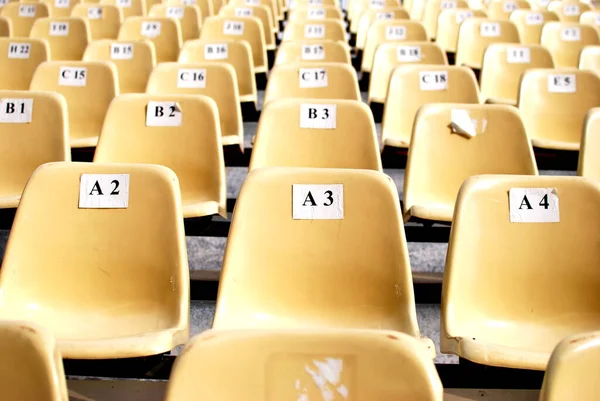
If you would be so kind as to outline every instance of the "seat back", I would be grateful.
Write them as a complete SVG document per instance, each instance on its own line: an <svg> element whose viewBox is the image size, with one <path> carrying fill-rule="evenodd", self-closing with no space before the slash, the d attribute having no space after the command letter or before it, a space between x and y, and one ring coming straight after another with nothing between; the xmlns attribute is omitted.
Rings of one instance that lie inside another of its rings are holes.
<svg viewBox="0 0 600 401"><path fill-rule="evenodd" d="M421 106L430 103L479 103L479 94L477 82L472 70L465 67L426 65L407 65L396 68L392 73L389 82L382 123L382 140L384 145L407 147L410 142L414 121L417 113Z"/></svg>
<svg viewBox="0 0 600 401"><path fill-rule="evenodd" d="M59 17L67 17L71 16L72 9L77 5L80 4L81 0L54 0L46 2L49 9L49 15L54 18Z"/></svg>
<svg viewBox="0 0 600 401"><path fill-rule="evenodd" d="M525 72L520 85L518 104L529 137L541 142L535 146L542 145L544 141L550 141L547 146L578 150L585 116L589 109L600 106L600 78L592 72L572 69L533 69Z"/></svg>
<svg viewBox="0 0 600 401"><path fill-rule="evenodd" d="M50 55L48 45L45 40L38 39L16 38L6 38L0 37L0 88L8 90L28 90L33 75L36 69L39 64L48 60Z"/></svg>
<svg viewBox="0 0 600 401"><path fill-rule="evenodd" d="M504 44L498 43L494 43L489 46L485 52L484 57L480 80L481 84L481 95L483 100L491 98L500 99L516 105L521 77L526 70L533 68L554 68L553 59L549 52L543 47L539 45Z"/></svg>
<svg viewBox="0 0 600 401"><path fill-rule="evenodd" d="M7 18L11 21L10 30L12 37L28 37L35 21L40 18L49 17L49 12L48 7L45 3L31 2L10 2L3 6L0 12L0 16Z"/></svg>
<svg viewBox="0 0 600 401"><path fill-rule="evenodd" d="M600 143L599 133L600 123L600 108L591 108L586 115L585 121L583 126L579 156L577 174L579 175L593 180L600 181L600 156L598 151Z"/></svg>
<svg viewBox="0 0 600 401"><path fill-rule="evenodd" d="M182 38L180 25L178 20L165 17L130 17L125 20L121 26L118 37L122 41L129 41L145 39L149 40L154 44L157 63L173 61L177 60L180 48L182 45Z"/></svg>
<svg viewBox="0 0 600 401"><path fill-rule="evenodd" d="M350 55L348 49L343 43L326 40L305 40L301 41L290 41L281 43L278 49L275 61L275 65L292 64L297 63L319 61L326 62L345 63L350 64Z"/></svg>
<svg viewBox="0 0 600 401"><path fill-rule="evenodd" d="M514 23L519 33L521 44L540 44L542 31L544 24L553 21L558 21L558 16L553 12L549 11L535 10L519 9L512 12L510 16L510 21Z"/></svg>
<svg viewBox="0 0 600 401"><path fill-rule="evenodd" d="M265 45L267 50L274 50L276 46L275 32L278 31L273 28L274 20L270 9L266 6L251 6L247 5L242 7L240 6L231 6L227 6L222 8L218 15L226 17L230 16L237 17L256 17L261 21L265 38Z"/></svg>
<svg viewBox="0 0 600 401"><path fill-rule="evenodd" d="M582 49L586 46L600 44L600 39L595 28L575 22L550 22L544 25L541 38L541 44L549 50L553 57L556 67L577 67L579 63L579 56Z"/></svg>
<svg viewBox="0 0 600 401"><path fill-rule="evenodd" d="M355 69L347 63L324 63L314 62L312 63L286 64L277 66L272 69L265 93L264 104L276 99L295 97L300 98L345 99L361 100Z"/></svg>
<svg viewBox="0 0 600 401"><path fill-rule="evenodd" d="M583 13L582 13L580 17L579 22L582 24L592 26L599 32L600 32L600 11L587 11Z"/></svg>
<svg viewBox="0 0 600 401"><path fill-rule="evenodd" d="M88 4L80 3L75 6L71 14L74 17L79 17L87 19L90 31L91 40L110 39L116 39L123 19L122 10L118 7L113 5L95 4Z"/></svg>
<svg viewBox="0 0 600 401"><path fill-rule="evenodd" d="M157 4L152 6L149 12L149 17L160 17L173 18L179 21L181 29L182 41L184 42L193 39L198 39L200 35L201 19L201 13L199 7L194 5L182 5L176 6L165 4Z"/></svg>
<svg viewBox="0 0 600 401"><path fill-rule="evenodd" d="M481 18L469 18L462 23L459 31L455 64L457 65L480 69L482 65L485 50L491 43L519 43L519 34L516 27L512 22L505 20L489 20Z"/></svg>
<svg viewBox="0 0 600 401"><path fill-rule="evenodd" d="M55 401L65 401L69 399L61 354L56 345L54 338L50 332L29 322L19 321L0 321L0 350L3 356L3 362L0 368L0 398L4 401L36 401L40 400Z"/></svg>
<svg viewBox="0 0 600 401"><path fill-rule="evenodd" d="M125 20L131 17L141 16L145 16L149 7L147 7L147 0L102 0L102 4L109 5L118 6L121 10L123 17Z"/></svg>
<svg viewBox="0 0 600 401"><path fill-rule="evenodd" d="M466 8L456 8L454 9L450 9L442 10L439 16L436 37L436 42L445 52L456 53L460 26L465 20L471 18L486 18L486 13L481 10L473 10Z"/></svg>
<svg viewBox="0 0 600 401"><path fill-rule="evenodd" d="M262 111L258 126L249 169L275 166L370 169L382 171L376 132L372 114L367 106L356 100L332 100L298 99L289 98L270 102ZM287 127L285 131L280 130L282 126Z"/></svg>
<svg viewBox="0 0 600 401"><path fill-rule="evenodd" d="M72 60L77 61L81 60L87 46L90 41L91 43L90 29L86 19L78 17L54 17L52 18L41 18L36 20L31 30L30 37L37 39L45 39L49 44L51 60Z"/></svg>
<svg viewBox="0 0 600 401"><path fill-rule="evenodd" d="M600 46L587 46L582 49L580 54L579 61L579 69L584 70L589 70L594 72L600 75Z"/></svg>
<svg viewBox="0 0 600 401"><path fill-rule="evenodd" d="M399 207L398 192L391 179L382 173L366 170L277 167L252 170L246 179L237 201L224 258L216 311L213 325L214 329L327 327L336 328L367 328L399 331L419 338L409 258ZM251 227L253 234L247 235Z"/></svg>
<svg viewBox="0 0 600 401"><path fill-rule="evenodd" d="M527 10L531 9L529 2L525 0L492 0L489 4L487 8L487 14L490 19L495 20L509 20L513 12L517 10Z"/></svg>
<svg viewBox="0 0 600 401"><path fill-rule="evenodd" d="M560 1L552 0L548 6L548 10L556 13L559 18L560 22L578 22L581 15L583 13L591 10L590 5L582 2L576 1Z"/></svg>
<svg viewBox="0 0 600 401"><path fill-rule="evenodd" d="M342 11L338 8L334 6L304 6L302 7L298 7L291 11L288 18L289 21L303 21L325 19L334 19L343 20L343 16Z"/></svg>
<svg viewBox="0 0 600 401"><path fill-rule="evenodd" d="M327 40L345 42L346 40L346 34L343 23L337 19L323 19L325 20L301 22L297 21L289 22L286 27L283 34L282 42L301 40Z"/></svg>
<svg viewBox="0 0 600 401"><path fill-rule="evenodd" d="M369 29L373 22L379 20L410 20L410 14L400 6L396 5L388 7L372 9L367 9L360 15L356 38L356 47L359 49L364 49L366 42Z"/></svg>
<svg viewBox="0 0 600 401"><path fill-rule="evenodd" d="M439 15L443 10L452 9L468 9L468 2L465 0L433 0L426 2L424 10L423 21L422 21L426 31L428 40L435 39L437 31Z"/></svg>

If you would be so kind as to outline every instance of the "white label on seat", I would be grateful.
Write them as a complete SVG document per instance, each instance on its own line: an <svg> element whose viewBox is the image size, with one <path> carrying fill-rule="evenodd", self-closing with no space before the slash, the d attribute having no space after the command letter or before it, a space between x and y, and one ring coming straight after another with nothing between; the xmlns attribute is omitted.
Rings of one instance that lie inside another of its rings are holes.
<svg viewBox="0 0 600 401"><path fill-rule="evenodd" d="M344 217L343 184L316 185L294 184L292 186L293 193L292 208L293 220L337 220L345 218Z"/></svg>
<svg viewBox="0 0 600 401"><path fill-rule="evenodd" d="M177 88L206 88L206 80L207 78L205 69L195 69L181 68L178 72L178 79Z"/></svg>
<svg viewBox="0 0 600 401"><path fill-rule="evenodd" d="M310 10L309 8L307 15L307 19L325 19L326 15L326 13L325 9L321 8L311 8Z"/></svg>
<svg viewBox="0 0 600 401"><path fill-rule="evenodd" d="M336 129L336 113L337 105L333 104L301 104L300 111L300 128L319 129Z"/></svg>
<svg viewBox="0 0 600 401"><path fill-rule="evenodd" d="M181 126L182 122L182 113L179 105L175 102L165 102L149 101L147 105L146 114L146 126L158 126L162 127L167 126Z"/></svg>
<svg viewBox="0 0 600 401"><path fill-rule="evenodd" d="M70 0L55 0L55 7L58 8L68 8L70 4Z"/></svg>
<svg viewBox="0 0 600 401"><path fill-rule="evenodd" d="M510 217L510 223L545 223L560 222L559 209L559 201L556 188L510 188L509 193Z"/></svg>
<svg viewBox="0 0 600 401"><path fill-rule="evenodd" d="M323 5L324 1L322 0L308 0L308 4L311 5Z"/></svg>
<svg viewBox="0 0 600 401"><path fill-rule="evenodd" d="M508 47L506 52L507 58L507 63L530 63L531 59L530 48L526 47L520 47L517 46L513 47Z"/></svg>
<svg viewBox="0 0 600 401"><path fill-rule="evenodd" d="M378 9L376 8L381 8L385 7L385 0L370 0L370 7L373 8Z"/></svg>
<svg viewBox="0 0 600 401"><path fill-rule="evenodd" d="M197 5L197 0L182 0L182 5Z"/></svg>
<svg viewBox="0 0 600 401"><path fill-rule="evenodd" d="M161 33L161 22L157 21L143 21L141 27L141 35L148 38L153 38L159 36Z"/></svg>
<svg viewBox="0 0 600 401"><path fill-rule="evenodd" d="M433 91L446 90L448 87L448 75L447 71L422 71L419 73L420 77L420 89L423 91Z"/></svg>
<svg viewBox="0 0 600 401"><path fill-rule="evenodd" d="M184 7L182 6L168 6L166 10L166 17L176 19L183 19L184 17Z"/></svg>
<svg viewBox="0 0 600 401"><path fill-rule="evenodd" d="M134 45L131 43L112 43L110 50L110 58L113 60L126 60L133 59L134 50Z"/></svg>
<svg viewBox="0 0 600 401"><path fill-rule="evenodd" d="M576 76L573 74L554 74L548 76L548 92L557 93L576 93Z"/></svg>
<svg viewBox="0 0 600 401"><path fill-rule="evenodd" d="M397 46L397 61L402 62L418 62L422 60L422 55L420 46Z"/></svg>
<svg viewBox="0 0 600 401"><path fill-rule="evenodd" d="M238 17L249 17L253 16L253 9L248 7L239 7L235 8L235 16Z"/></svg>
<svg viewBox="0 0 600 401"><path fill-rule="evenodd" d="M472 10L457 10L456 15L456 23L459 24L460 24L465 20L469 18L473 18L474 16L474 14Z"/></svg>
<svg viewBox="0 0 600 401"><path fill-rule="evenodd" d="M29 59L31 51L31 44L27 43L18 43L10 42L8 48L8 59Z"/></svg>
<svg viewBox="0 0 600 401"><path fill-rule="evenodd" d="M8 5L8 0L0 0L0 8L6 5L7 3Z"/></svg>
<svg viewBox="0 0 600 401"><path fill-rule="evenodd" d="M36 10L36 6L34 5L20 5L19 8L19 16L22 17L30 18L35 17Z"/></svg>
<svg viewBox="0 0 600 401"><path fill-rule="evenodd" d="M561 31L561 40L566 41L580 41L581 39L581 32L579 27L570 27L568 28L563 28Z"/></svg>
<svg viewBox="0 0 600 401"><path fill-rule="evenodd" d="M242 21L232 21L228 20L224 22L223 29L223 33L227 35L234 35L238 36L243 35L244 29L244 22Z"/></svg>
<svg viewBox="0 0 600 401"><path fill-rule="evenodd" d="M132 5L132 0L117 0L117 6L121 7L130 8Z"/></svg>
<svg viewBox="0 0 600 401"><path fill-rule="evenodd" d="M62 86L70 86L85 87L87 79L87 68L75 67L61 67L59 73L59 79L58 84Z"/></svg>
<svg viewBox="0 0 600 401"><path fill-rule="evenodd" d="M378 20L389 20L394 19L395 16L393 12L377 12L375 15L375 19Z"/></svg>
<svg viewBox="0 0 600 401"><path fill-rule="evenodd" d="M308 39L314 39L323 38L325 35L325 27L326 26L322 25L306 24L308 25L305 25L304 33L304 37Z"/></svg>
<svg viewBox="0 0 600 401"><path fill-rule="evenodd" d="M526 25L540 25L544 23L544 19L543 14L539 13L531 12L526 14L526 20L525 18Z"/></svg>
<svg viewBox="0 0 600 401"><path fill-rule="evenodd" d="M51 22L50 25L49 35L52 36L68 36L69 32L69 23L67 22Z"/></svg>
<svg viewBox="0 0 600 401"><path fill-rule="evenodd" d="M245 0L244 3L245 5L249 5L256 6L260 5L260 0Z"/></svg>
<svg viewBox="0 0 600 401"><path fill-rule="evenodd" d="M302 45L302 49L301 58L303 60L324 60L326 55L324 47L322 44L310 44L308 45Z"/></svg>
<svg viewBox="0 0 600 401"><path fill-rule="evenodd" d="M480 26L480 36L485 37L496 37L500 36L501 31L500 24L496 22L482 22Z"/></svg>
<svg viewBox="0 0 600 401"><path fill-rule="evenodd" d="M564 15L567 16L578 16L580 13L580 9L578 4L565 4L563 10Z"/></svg>
<svg viewBox="0 0 600 401"><path fill-rule="evenodd" d="M32 121L33 105L33 99L4 98L0 100L0 123L29 123Z"/></svg>
<svg viewBox="0 0 600 401"><path fill-rule="evenodd" d="M89 8L88 9L88 19L92 20L101 19L103 14L102 12L102 8L100 7L91 7Z"/></svg>
<svg viewBox="0 0 600 401"><path fill-rule="evenodd" d="M328 79L327 72L325 68L299 68L299 88L311 88L328 87Z"/></svg>
<svg viewBox="0 0 600 401"><path fill-rule="evenodd" d="M504 2L503 5L503 11L506 12L511 12L516 10L519 8L517 3L515 2Z"/></svg>
<svg viewBox="0 0 600 401"><path fill-rule="evenodd" d="M448 9L452 9L457 8L457 1L455 0L445 0L441 2L440 7L443 10Z"/></svg>
<svg viewBox="0 0 600 401"><path fill-rule="evenodd" d="M94 208L103 209L112 209L110 208L122 209L128 207L129 193L129 186L130 174L82 174L80 181L79 208L82 209Z"/></svg>
<svg viewBox="0 0 600 401"><path fill-rule="evenodd" d="M406 38L406 27L402 25L398 25L394 26L390 26L386 27L386 40L405 40Z"/></svg>
<svg viewBox="0 0 600 401"><path fill-rule="evenodd" d="M596 26L600 26L600 14L595 14L594 17L594 25Z"/></svg>
<svg viewBox="0 0 600 401"><path fill-rule="evenodd" d="M222 44L208 44L204 46L204 55L205 59L210 60L222 60L228 58L228 43Z"/></svg>

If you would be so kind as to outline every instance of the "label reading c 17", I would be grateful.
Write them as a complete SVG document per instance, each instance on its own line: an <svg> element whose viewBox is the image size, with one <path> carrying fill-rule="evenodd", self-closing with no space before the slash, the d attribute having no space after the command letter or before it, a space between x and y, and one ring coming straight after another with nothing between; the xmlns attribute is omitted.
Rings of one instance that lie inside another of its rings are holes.
<svg viewBox="0 0 600 401"><path fill-rule="evenodd" d="M339 220L344 218L344 213L343 184L318 184L312 185L308 184L292 184L292 216L294 220Z"/></svg>
<svg viewBox="0 0 600 401"><path fill-rule="evenodd" d="M80 179L79 200L79 209L110 209L114 208L121 209L128 207L129 193L129 186L130 174L82 174Z"/></svg>
<svg viewBox="0 0 600 401"><path fill-rule="evenodd" d="M559 203L557 188L510 188L509 193L510 223L547 223L560 222Z"/></svg>
<svg viewBox="0 0 600 401"><path fill-rule="evenodd" d="M299 88L313 88L328 87L328 81L327 70L324 68L299 68Z"/></svg>
<svg viewBox="0 0 600 401"><path fill-rule="evenodd" d="M33 99L4 98L0 100L0 123L15 123L20 124L27 123L31 123L33 111Z"/></svg>
<svg viewBox="0 0 600 401"><path fill-rule="evenodd" d="M337 105L333 104L300 104L300 128L311 129L336 129L336 117Z"/></svg>

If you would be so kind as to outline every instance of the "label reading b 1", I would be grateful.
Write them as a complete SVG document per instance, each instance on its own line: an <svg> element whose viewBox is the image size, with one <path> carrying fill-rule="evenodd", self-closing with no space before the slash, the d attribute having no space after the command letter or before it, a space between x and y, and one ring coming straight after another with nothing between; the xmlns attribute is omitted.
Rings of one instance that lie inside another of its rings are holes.
<svg viewBox="0 0 600 401"><path fill-rule="evenodd" d="M4 98L0 100L0 123L29 123L32 121L33 105L33 99Z"/></svg>
<svg viewBox="0 0 600 401"><path fill-rule="evenodd" d="M101 209L118 208L128 208L129 192L129 184L130 174L82 174L80 179L79 200L79 209L97 208Z"/></svg>
<svg viewBox="0 0 600 401"><path fill-rule="evenodd" d="M317 129L336 129L336 114L337 106L334 104L301 104L300 111L300 128Z"/></svg>
<svg viewBox="0 0 600 401"><path fill-rule="evenodd" d="M328 87L328 79L327 72L325 68L299 68L299 88L311 88Z"/></svg>
<svg viewBox="0 0 600 401"><path fill-rule="evenodd" d="M547 223L560 222L559 205L558 194L556 188L511 188L509 192L510 223Z"/></svg>
<svg viewBox="0 0 600 401"><path fill-rule="evenodd" d="M181 126L182 122L182 113L179 106L176 102L161 102L151 101L147 103L146 116L146 126Z"/></svg>
<svg viewBox="0 0 600 401"><path fill-rule="evenodd" d="M318 184L314 185L298 184L292 184L292 215L294 220L339 220L344 218L343 184Z"/></svg>
<svg viewBox="0 0 600 401"><path fill-rule="evenodd" d="M324 46L321 44L309 44L305 45L302 45L301 60L324 60L326 56Z"/></svg>

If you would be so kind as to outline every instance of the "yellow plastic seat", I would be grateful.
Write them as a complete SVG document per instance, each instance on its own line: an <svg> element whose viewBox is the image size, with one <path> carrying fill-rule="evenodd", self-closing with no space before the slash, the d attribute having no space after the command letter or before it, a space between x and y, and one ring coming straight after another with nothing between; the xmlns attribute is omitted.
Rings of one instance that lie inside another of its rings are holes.
<svg viewBox="0 0 600 401"><path fill-rule="evenodd" d="M357 34L359 30L361 24L362 16L369 13L372 10L380 10L382 11L386 9L395 8L401 6L399 0L379 0L374 2L368 1L364 1L360 3L357 3L354 9L354 13L350 19L349 30L351 34ZM406 10L410 15L410 10L406 9ZM404 17L400 19L409 19Z"/></svg>
<svg viewBox="0 0 600 401"><path fill-rule="evenodd" d="M163 165L173 170L178 178L181 190L183 218L192 218L219 214L227 218L225 171L218 111L216 103L208 97L195 95L161 95L131 94L117 97L110 105L94 157L94 162L107 163L143 163ZM157 120L150 125L146 122L148 113L156 114L160 112L167 118L171 116L169 105L173 105L179 109L171 114L180 120L171 124L168 119Z"/></svg>
<svg viewBox="0 0 600 401"><path fill-rule="evenodd" d="M200 35L201 21L201 14L198 6L190 5L186 5L174 6L166 4L155 4L149 11L149 17L156 17L173 18L178 20L180 24L182 38L183 42L193 39L198 39Z"/></svg>
<svg viewBox="0 0 600 401"><path fill-rule="evenodd" d="M144 39L150 40L154 44L157 63L173 61L177 60L180 49L182 45L182 36L179 21L171 18L161 17L130 17L125 20L121 26L118 37L119 41L132 41Z"/></svg>
<svg viewBox="0 0 600 401"><path fill-rule="evenodd" d="M47 162L62 161L70 161L71 156L69 146L67 105L64 98L54 93L26 91L14 91L0 90L1 103L0 124L0 186L0 208L17 208L26 183L33 171L39 166Z"/></svg>
<svg viewBox="0 0 600 401"><path fill-rule="evenodd" d="M0 321L0 350L3 362L0 368L0 398L4 401L65 401L69 400L61 353L57 348L54 338L49 331L29 322L14 320L16 321Z"/></svg>
<svg viewBox="0 0 600 401"><path fill-rule="evenodd" d="M600 75L600 46L587 46L582 49L580 54L579 63L579 69L584 70L589 70L594 72Z"/></svg>
<svg viewBox="0 0 600 401"><path fill-rule="evenodd" d="M397 43L394 42L390 43L384 43L379 46L376 51L369 85L368 95L369 103L384 103L388 93L388 87L391 76L396 67L407 64L447 65L448 63L446 55L437 44L429 42L413 42Z"/></svg>
<svg viewBox="0 0 600 401"><path fill-rule="evenodd" d="M36 20L31 30L30 37L36 39L44 39L48 42L50 51L50 56L52 60L72 60L77 61L81 60L87 46L91 42L90 29L87 20L79 17L54 17L52 18L41 18Z"/></svg>
<svg viewBox="0 0 600 401"><path fill-rule="evenodd" d="M455 64L459 66L466 66L477 69L481 68L485 50L491 43L519 43L519 35L516 27L512 22L504 20L489 20L481 18L469 18L462 23L460 27L458 39Z"/></svg>
<svg viewBox="0 0 600 401"><path fill-rule="evenodd" d="M70 147L75 148L95 147L97 143L107 109L113 98L119 94L118 80L116 67L112 63L99 61L71 62L52 61L40 64L36 70L30 86L30 91L50 91L57 92L65 97L68 107Z"/></svg>
<svg viewBox="0 0 600 401"><path fill-rule="evenodd" d="M460 27L466 19L473 18L486 18L486 13L481 10L472 10L465 8L461 9L458 8L454 9L446 9L441 12L438 19L438 26L436 36L436 43L445 51L449 53L456 53Z"/></svg>
<svg viewBox="0 0 600 401"><path fill-rule="evenodd" d="M439 15L443 10L450 9L464 9L468 8L468 3L464 0L431 0L426 2L423 14L423 24L427 34L428 40L435 39L437 31Z"/></svg>
<svg viewBox="0 0 600 401"><path fill-rule="evenodd" d="M340 9L334 6L307 6L303 7L299 7L295 9L289 14L288 21L305 21L323 19L334 19L343 20L343 15Z"/></svg>
<svg viewBox="0 0 600 401"><path fill-rule="evenodd" d="M585 12L591 10L591 6L583 2L573 1L558 1L554 0L549 3L548 10L556 13L560 21L565 22L578 22L581 15Z"/></svg>
<svg viewBox="0 0 600 401"><path fill-rule="evenodd" d="M553 21L558 21L558 17L554 12L537 10L523 10L519 9L512 12L510 16L510 21L514 23L519 33L520 41L523 44L540 44L542 31L544 24Z"/></svg>
<svg viewBox="0 0 600 401"><path fill-rule="evenodd" d="M48 7L45 3L31 2L9 2L1 8L0 15L1 16L10 20L10 32L12 37L28 37L35 21L40 18L49 17L49 12Z"/></svg>
<svg viewBox="0 0 600 401"><path fill-rule="evenodd" d="M340 20L334 19L323 19L325 20L301 22L294 21L288 23L283 33L282 42L302 40L329 40L333 41L346 42L346 32L343 24Z"/></svg>
<svg viewBox="0 0 600 401"><path fill-rule="evenodd" d="M80 3L75 6L71 14L74 17L79 17L87 19L90 30L91 40L109 39L116 39L123 19L121 8L113 5L89 4Z"/></svg>
<svg viewBox="0 0 600 401"><path fill-rule="evenodd" d="M314 62L312 63L286 64L277 66L272 69L265 93L264 104L276 99L287 98L343 99L361 100L355 69L347 63L324 63Z"/></svg>
<svg viewBox="0 0 600 401"><path fill-rule="evenodd" d="M502 105L452 104L430 104L422 107L416 117L412 134L406 168L403 209L405 221L415 218L433 221L452 222L456 196L463 181L472 176L482 174L512 174L537 175L537 169L533 151L517 109L511 106ZM457 115L463 112L475 135L470 137L459 130L467 131Z"/></svg>
<svg viewBox="0 0 600 401"><path fill-rule="evenodd" d="M268 50L276 50L276 43L275 34L277 31L273 29L274 20L270 9L266 6L251 6L247 5L243 7L233 6L227 6L222 8L219 13L220 16L229 17L256 17L261 21L263 30L265 37L265 48Z"/></svg>
<svg viewBox="0 0 600 401"><path fill-rule="evenodd" d="M80 4L81 0L49 0L45 3L49 8L49 15L54 18L59 17L67 17L71 16L72 9L77 5Z"/></svg>
<svg viewBox="0 0 600 401"><path fill-rule="evenodd" d="M344 168L368 169L382 171L375 127L372 114L366 105L357 100L305 99L295 99L282 99L270 102L262 111L256 134L249 170L257 168L277 166L296 167ZM280 127L287 127L284 131Z"/></svg>
<svg viewBox="0 0 600 401"><path fill-rule="evenodd" d="M343 43L326 40L305 40L301 41L294 41L282 42L278 49L274 65L280 65L307 62L312 62L317 61L328 62L345 63L350 64L351 61L348 49Z"/></svg>
<svg viewBox="0 0 600 401"><path fill-rule="evenodd" d="M519 87L522 75L526 70L534 68L555 68L551 54L543 46L532 44L528 45L518 44L508 44L494 43L487 47L484 56L480 79L482 100L494 103L502 103L516 106L519 92Z"/></svg>
<svg viewBox="0 0 600 401"><path fill-rule="evenodd" d="M262 401L266 399L291 400L316 399L388 400L441 401L443 393L442 385L433 363L416 340L405 334L386 331L364 330L330 330L309 329L305 330L213 330L205 332L193 339L184 349L182 355L178 357L170 378L165 401L191 401L199 398L208 398L223 401L243 400L248 401ZM228 378L240 378L239 385L232 386Z"/></svg>
<svg viewBox="0 0 600 401"><path fill-rule="evenodd" d="M243 40L247 41L251 48L254 63L255 73L266 73L268 70L265 37L261 21L255 17L210 17L205 20L201 34L201 40L206 41L237 40Z"/></svg>
<svg viewBox="0 0 600 401"><path fill-rule="evenodd" d="M386 42L426 41L427 37L424 27L419 22L407 20L379 20L372 23L368 32L362 59L361 68L362 72L370 73L372 69L376 50L378 46Z"/></svg>
<svg viewBox="0 0 600 401"><path fill-rule="evenodd" d="M533 69L524 73L520 86L518 104L528 135L531 139L534 146L550 149L579 150L582 130L585 116L589 109L600 106L600 79L594 72L571 69Z"/></svg>
<svg viewBox="0 0 600 401"><path fill-rule="evenodd" d="M39 64L49 59L49 49L46 41L39 39L15 38L0 38L0 89L15 90L26 90L28 89L35 70Z"/></svg>
<svg viewBox="0 0 600 401"><path fill-rule="evenodd" d="M176 175L166 167L144 164L52 163L39 167L28 181L11 230L0 277L0 319L26 319L46 327L53 332L63 357L71 359L102 359L140 357L167 352L188 340L189 302L189 272L181 207L180 191ZM69 280L55 280L66 276ZM60 235L55 234L60 226Z"/></svg>
<svg viewBox="0 0 600 401"><path fill-rule="evenodd" d="M382 173L368 170L279 167L257 169L249 172L237 201L224 258L213 329L287 329L329 328L394 330L420 339L415 307L410 265L403 226L400 214L397 189L390 178ZM422 344L433 347L431 340L423 338ZM335 208L324 210L326 203ZM251 226L254 234L247 235Z"/></svg>
<svg viewBox="0 0 600 401"><path fill-rule="evenodd" d="M243 152L243 125L236 73L232 66L226 63L218 62L205 62L189 64L167 63L158 64L154 69L149 79L146 92L150 94L162 95L175 94L204 95L213 99L217 104L220 122L221 140L223 145L238 145Z"/></svg>
<svg viewBox="0 0 600 401"><path fill-rule="evenodd" d="M121 9L124 20L132 17L141 16L145 16L148 10L146 0L101 0L100 4L117 6Z"/></svg>
<svg viewBox="0 0 600 401"><path fill-rule="evenodd" d="M10 19L6 17L1 17L0 15L0 37L11 37L12 35L12 24Z"/></svg>
<svg viewBox="0 0 600 401"><path fill-rule="evenodd" d="M379 20L406 20L410 19L410 15L406 10L399 6L394 6L378 9L367 9L361 14L357 31L356 44L357 49L364 50L369 29L373 22Z"/></svg>
<svg viewBox="0 0 600 401"><path fill-rule="evenodd" d="M172 6L193 5L198 7L200 11L201 22L203 23L206 18L216 15L216 12L214 8L214 1L208 0L165 0L164 3L168 5Z"/></svg>
<svg viewBox="0 0 600 401"><path fill-rule="evenodd" d="M568 399L576 399L582 401L592 401L597 399L600 389L595 373L600 369L600 331L596 331L572 335L562 340L552 352L546 371L540 395L540 401L558 401Z"/></svg>
<svg viewBox="0 0 600 401"><path fill-rule="evenodd" d="M600 11L592 10L594 11L587 11L581 14L579 21L582 24L592 26L600 33Z"/></svg>
<svg viewBox="0 0 600 401"><path fill-rule="evenodd" d="M542 33L541 40L541 44L549 50L553 57L556 67L577 67L579 63L579 56L582 49L586 46L600 44L600 39L597 31L593 27L575 22L552 22L545 24Z"/></svg>
<svg viewBox="0 0 600 401"><path fill-rule="evenodd" d="M476 79L473 71L465 67L452 66L420 65L404 65L395 69L391 75L389 82L382 123L382 145L387 146L409 148L415 117L420 107L429 103L479 103L479 93Z"/></svg>
<svg viewBox="0 0 600 401"><path fill-rule="evenodd" d="M458 197L444 272L441 311L441 352L454 354L480 364L514 368L544 370L555 346L566 336L600 328L600 304L597 296L600 279L597 267L600 259L597 242L600 233L599 218L600 189L596 183L577 177L480 176L471 178L463 184Z"/></svg>
<svg viewBox="0 0 600 401"><path fill-rule="evenodd" d="M489 3L486 13L487 11L488 18L492 20L509 20L512 13L517 10L526 10L531 8L529 2L525 0L493 0Z"/></svg>
<svg viewBox="0 0 600 401"><path fill-rule="evenodd" d="M247 42L243 41L228 40L214 41L196 40L185 43L180 53L178 62L186 64L208 62L212 61L225 62L231 65L236 72L240 102L251 102L257 105L257 91L254 67L251 49Z"/></svg>
<svg viewBox="0 0 600 401"><path fill-rule="evenodd" d="M110 40L96 40L89 44L83 57L83 61L111 61L115 66L118 72L119 89L119 93L143 93L145 92L148 79L156 63L156 58L153 44L147 40L126 41Z"/></svg>

